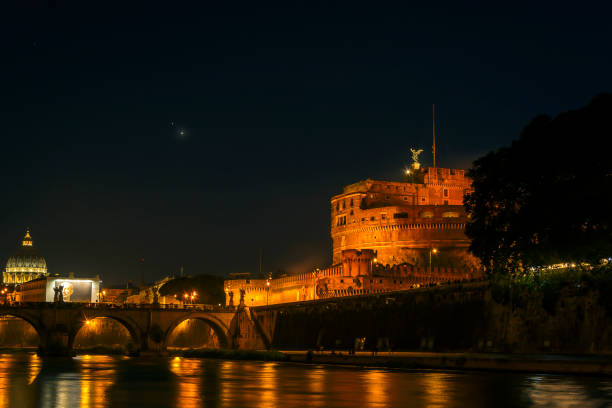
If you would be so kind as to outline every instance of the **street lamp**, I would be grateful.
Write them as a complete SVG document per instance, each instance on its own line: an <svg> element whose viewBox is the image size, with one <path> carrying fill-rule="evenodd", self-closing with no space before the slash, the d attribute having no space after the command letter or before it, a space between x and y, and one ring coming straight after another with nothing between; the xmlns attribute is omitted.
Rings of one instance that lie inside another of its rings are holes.
<svg viewBox="0 0 612 408"><path fill-rule="evenodd" d="M269 299L270 283L270 279L267 279L266 284L267 286L266 291L267 289L266 304L268 307L269 303Z"/></svg>
<svg viewBox="0 0 612 408"><path fill-rule="evenodd" d="M438 250L435 248L431 248L429 252L429 273L431 276L432 272L432 252L434 255L438 253Z"/></svg>

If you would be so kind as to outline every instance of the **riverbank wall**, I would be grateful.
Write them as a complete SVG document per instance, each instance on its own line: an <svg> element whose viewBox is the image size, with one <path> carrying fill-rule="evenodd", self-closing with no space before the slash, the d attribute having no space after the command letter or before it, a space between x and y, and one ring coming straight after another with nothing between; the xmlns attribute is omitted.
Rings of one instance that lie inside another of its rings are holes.
<svg viewBox="0 0 612 408"><path fill-rule="evenodd" d="M447 352L476 352L598 354L612 353L612 320L597 291L563 289L552 303L539 296L515 294L513 301L501 302L494 299L490 285L479 282L460 285L420 289L369 296L253 308L251 312L264 337L268 338L271 348L282 350L310 349L345 350L359 349L370 350L401 350Z"/></svg>
<svg viewBox="0 0 612 408"><path fill-rule="evenodd" d="M300 363L342 365L407 369L473 370L478 371L528 372L537 373L583 375L612 375L612 356L592 356L584 357L560 355L536 355L514 354L484 353L442 353L420 352L406 352L392 353L386 352L374 354L368 353L347 354L326 352L322 353L298 351L283 351L289 357L288 361Z"/></svg>

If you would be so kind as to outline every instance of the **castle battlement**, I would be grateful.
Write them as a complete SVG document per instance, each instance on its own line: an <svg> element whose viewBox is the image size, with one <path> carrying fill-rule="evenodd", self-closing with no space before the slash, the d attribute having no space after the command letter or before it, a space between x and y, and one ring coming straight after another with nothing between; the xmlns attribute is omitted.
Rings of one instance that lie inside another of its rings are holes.
<svg viewBox="0 0 612 408"><path fill-rule="evenodd" d="M274 279L237 279L225 281L226 305L239 305L241 291L245 306L256 306L314 300L335 297L361 295L411 289L442 282L480 278L481 274L476 270L468 270L449 267L433 266L429 269L408 264L384 265L377 261L376 252L371 250L348 250L343 253L343 260L341 264L322 269L317 269L311 272L286 276Z"/></svg>

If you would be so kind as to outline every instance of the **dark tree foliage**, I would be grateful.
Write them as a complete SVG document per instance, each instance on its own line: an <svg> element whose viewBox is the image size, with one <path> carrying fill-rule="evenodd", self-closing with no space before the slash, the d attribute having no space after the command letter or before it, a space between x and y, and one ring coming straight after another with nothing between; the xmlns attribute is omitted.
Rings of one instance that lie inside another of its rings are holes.
<svg viewBox="0 0 612 408"><path fill-rule="evenodd" d="M518 140L475 161L469 175L473 180L473 192L466 197L465 203L470 219L465 232L472 241L470 250L479 258L488 272L509 272L522 270L526 267L566 262L584 262L595 263L612 255L611 217L612 213L612 162L609 150L612 138L612 94L597 95L586 107L561 114L553 119L547 116L536 116L523 130Z"/></svg>
<svg viewBox="0 0 612 408"><path fill-rule="evenodd" d="M173 279L162 286L159 291L160 295L165 296L175 296L182 297L184 293L191 293L196 290L199 296L195 303L206 304L225 304L225 296L223 288L224 278L212 275L198 275Z"/></svg>

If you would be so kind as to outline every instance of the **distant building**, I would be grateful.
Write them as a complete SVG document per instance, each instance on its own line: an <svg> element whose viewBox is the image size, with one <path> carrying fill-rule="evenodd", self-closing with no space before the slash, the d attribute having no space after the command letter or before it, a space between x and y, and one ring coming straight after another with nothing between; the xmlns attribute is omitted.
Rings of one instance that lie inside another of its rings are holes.
<svg viewBox="0 0 612 408"><path fill-rule="evenodd" d="M52 302L60 300L60 292L62 302L95 303L99 301L100 281L99 277L89 278L80 278L53 276L45 276L15 286L14 299L17 302Z"/></svg>
<svg viewBox="0 0 612 408"><path fill-rule="evenodd" d="M27 229L24 237L19 247L12 256L8 260L3 275L3 283L10 285L19 284L33 280L48 275L47 267L45 259L40 255L33 245L33 241L29 229Z"/></svg>

